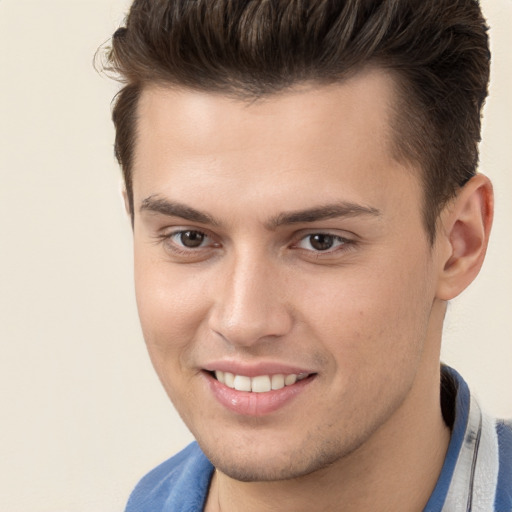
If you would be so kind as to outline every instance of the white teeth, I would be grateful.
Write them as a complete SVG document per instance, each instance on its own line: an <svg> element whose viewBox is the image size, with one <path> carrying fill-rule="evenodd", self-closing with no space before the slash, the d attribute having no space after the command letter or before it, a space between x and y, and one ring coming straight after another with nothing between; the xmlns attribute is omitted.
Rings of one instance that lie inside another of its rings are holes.
<svg viewBox="0 0 512 512"><path fill-rule="evenodd" d="M229 372L215 371L215 376L218 381L224 384L228 387L240 391L260 393L282 389L283 387L292 385L301 380L306 378L310 375L306 373L282 375L284 374L266 375L262 375L253 377L249 377L241 375L236 375Z"/></svg>
<svg viewBox="0 0 512 512"><path fill-rule="evenodd" d="M271 386L273 390L277 390L283 388L285 385L285 379L284 375L280 374L272 375Z"/></svg>
<svg viewBox="0 0 512 512"><path fill-rule="evenodd" d="M294 384L297 380L297 375L295 374L290 374L285 377L285 385L288 386Z"/></svg>
<svg viewBox="0 0 512 512"><path fill-rule="evenodd" d="M251 388L253 392L261 393L262 392L267 392L271 390L271 380L269 376L263 375L264 376L259 376L252 378Z"/></svg>
<svg viewBox="0 0 512 512"><path fill-rule="evenodd" d="M232 388L234 388L234 374L227 372L225 372L224 375L224 384L229 387Z"/></svg>
<svg viewBox="0 0 512 512"><path fill-rule="evenodd" d="M236 375L234 379L234 389L238 390L239 391L251 391L251 378L246 376Z"/></svg>

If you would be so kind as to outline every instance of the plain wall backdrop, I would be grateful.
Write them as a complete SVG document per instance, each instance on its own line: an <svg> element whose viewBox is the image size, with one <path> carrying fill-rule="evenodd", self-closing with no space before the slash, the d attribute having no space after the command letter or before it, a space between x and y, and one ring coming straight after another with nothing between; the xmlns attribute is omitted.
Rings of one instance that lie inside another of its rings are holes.
<svg viewBox="0 0 512 512"><path fill-rule="evenodd" d="M123 18L128 2L124 0L0 0L0 415L0 510L12 512L120 512L133 486L145 472L183 447L191 438L166 397L150 365L139 328L133 292L130 226L122 208L119 190L120 173L113 156L113 130L110 119L110 102L118 86L95 72L91 64L96 48L111 35ZM492 178L496 192L496 219L487 261L481 275L462 297L450 305L442 358L460 371L491 413L512 417L512 235L512 57L512 0L487 0L482 3L491 28L493 55L491 94L486 107L480 169Z"/></svg>

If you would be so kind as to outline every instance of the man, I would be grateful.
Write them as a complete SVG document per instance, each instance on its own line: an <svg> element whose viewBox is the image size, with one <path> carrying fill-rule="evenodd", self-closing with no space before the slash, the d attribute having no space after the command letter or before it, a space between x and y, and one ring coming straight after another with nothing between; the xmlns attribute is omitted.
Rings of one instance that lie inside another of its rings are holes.
<svg viewBox="0 0 512 512"><path fill-rule="evenodd" d="M125 25L114 34L108 66L126 82L115 103L116 153L124 172L126 205L133 222L137 303L149 354L164 387L197 442L147 475L134 490L126 511L365 511L512 510L512 429L482 413L459 374L439 363L445 305L475 278L483 262L492 221L492 186L486 177L476 173L481 110L487 91L489 56L486 25L476 1L268 0L135 0Z"/></svg>

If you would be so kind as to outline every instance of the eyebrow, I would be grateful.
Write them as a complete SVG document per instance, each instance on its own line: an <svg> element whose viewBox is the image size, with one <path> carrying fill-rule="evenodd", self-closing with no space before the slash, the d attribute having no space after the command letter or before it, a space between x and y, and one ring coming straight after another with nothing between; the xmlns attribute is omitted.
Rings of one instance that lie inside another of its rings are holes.
<svg viewBox="0 0 512 512"><path fill-rule="evenodd" d="M280 226L285 225L301 223L309 223L336 218L345 217L367 216L376 217L381 215L381 211L373 207L361 205L354 203L342 201L337 203L329 204L302 210L282 213L271 219L267 225L269 229L274 229Z"/></svg>
<svg viewBox="0 0 512 512"><path fill-rule="evenodd" d="M284 225L304 223L308 223L342 217L349 217L364 216L377 217L381 215L381 211L373 207L343 201L324 205L307 209L281 213L269 220L266 224L267 229L272 230ZM182 218L189 221L218 226L222 223L206 213L181 203L172 201L152 195L142 201L140 211L144 211Z"/></svg>
<svg viewBox="0 0 512 512"><path fill-rule="evenodd" d="M178 217L192 222L196 222L215 226L220 225L218 221L208 214L178 202L170 201L166 199L157 197L152 195L142 201L140 209L141 213L145 211L162 214L168 216Z"/></svg>

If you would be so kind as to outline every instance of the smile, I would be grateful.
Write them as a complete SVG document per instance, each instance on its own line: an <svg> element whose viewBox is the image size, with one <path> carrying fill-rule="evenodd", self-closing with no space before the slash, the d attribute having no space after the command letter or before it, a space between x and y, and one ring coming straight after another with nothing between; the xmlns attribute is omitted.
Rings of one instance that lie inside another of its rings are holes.
<svg viewBox="0 0 512 512"><path fill-rule="evenodd" d="M262 416L273 413L286 406L311 387L318 374L305 372L291 373L286 372L280 373L268 373L258 372L253 368L246 373L252 373L252 376L221 370L209 370L203 372L209 389L215 399L226 409L238 415L249 416Z"/></svg>
<svg viewBox="0 0 512 512"><path fill-rule="evenodd" d="M310 375L306 373L290 374L260 375L252 377L242 375L238 375L228 372L218 370L214 372L215 379L229 388L239 391L258 393L263 393L281 389L286 386L290 386L300 381L305 379Z"/></svg>

